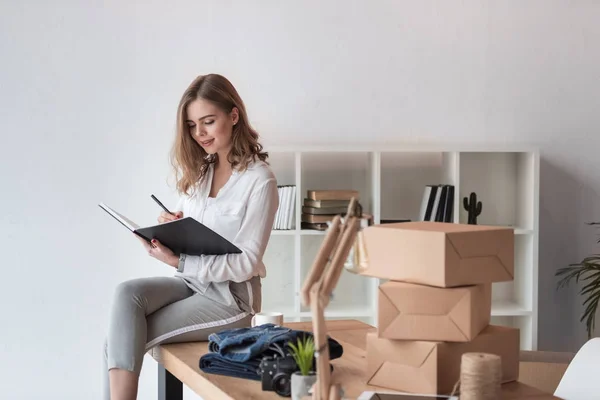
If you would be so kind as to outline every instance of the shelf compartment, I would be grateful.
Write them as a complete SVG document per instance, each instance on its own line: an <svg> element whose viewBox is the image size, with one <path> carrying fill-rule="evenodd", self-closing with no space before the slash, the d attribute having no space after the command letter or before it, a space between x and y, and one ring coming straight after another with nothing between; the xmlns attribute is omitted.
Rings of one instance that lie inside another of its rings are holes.
<svg viewBox="0 0 600 400"><path fill-rule="evenodd" d="M293 185L297 184L296 179L296 152L269 152L269 157L267 161L276 177L279 185Z"/></svg>
<svg viewBox="0 0 600 400"><path fill-rule="evenodd" d="M357 190L359 194L359 201L363 208L364 213L373 214L374 206L373 174L375 153L370 152L306 152L301 154L301 181L298 207L301 208L309 190ZM317 232L317 235L324 232L316 230L305 229L309 231Z"/></svg>
<svg viewBox="0 0 600 400"><path fill-rule="evenodd" d="M271 234L275 236L292 236L296 234L296 230L295 229L287 230L274 230L276 229L272 230Z"/></svg>
<svg viewBox="0 0 600 400"><path fill-rule="evenodd" d="M364 316L349 317L339 316L326 312L325 313L325 320L331 321L332 320L349 320L347 319L357 320L374 327L374 317ZM302 316L298 318L298 322L312 322L313 318L310 316Z"/></svg>
<svg viewBox="0 0 600 400"><path fill-rule="evenodd" d="M300 235L319 236L323 236L328 232L326 231L309 229L301 229L300 231L299 229Z"/></svg>
<svg viewBox="0 0 600 400"><path fill-rule="evenodd" d="M326 317L339 318L343 318L354 319L358 317L365 317L372 318L374 315L374 311L369 307L356 308L354 307L346 306L328 307L324 311ZM297 314L301 317L308 317L312 316L310 308L306 311L303 311Z"/></svg>
<svg viewBox="0 0 600 400"><path fill-rule="evenodd" d="M505 300L496 300L492 302L491 316L528 316L532 314L531 310L516 302Z"/></svg>
<svg viewBox="0 0 600 400"><path fill-rule="evenodd" d="M285 316L295 311L295 297L289 295L295 292L294 279L294 262L295 252L293 251L295 238L293 236L283 235L271 237L263 258L266 268L267 274L266 278L262 279L262 311L283 312Z"/></svg>
<svg viewBox="0 0 600 400"><path fill-rule="evenodd" d="M507 312L514 312L518 315L529 315L532 308L533 267L532 235L514 235L514 280L506 282L496 282L492 284L492 303L497 305L496 312L501 312L505 315L515 315Z"/></svg>
<svg viewBox="0 0 600 400"><path fill-rule="evenodd" d="M425 189L427 185L447 184L456 186L458 182L458 154L451 152L381 152L381 220L396 220L407 219L413 221L421 221L420 211ZM453 222L456 218L456 191L455 193L455 203L453 209Z"/></svg>
<svg viewBox="0 0 600 400"><path fill-rule="evenodd" d="M278 186L297 186L296 167L296 160L299 155L294 152L280 152L272 153L270 152L267 160L269 163L277 179ZM296 220L297 195L291 199L287 199L280 191L279 204L281 211L289 209L291 220L291 225L290 229L272 229L275 235L288 233L292 235L297 225ZM277 215L276 219L275 223L277 223ZM280 212L278 209L278 216Z"/></svg>
<svg viewBox="0 0 600 400"><path fill-rule="evenodd" d="M341 273L340 277L336 286L333 290L332 297L326 309L328 313L340 313L347 316L351 315L368 313L372 309L373 287L371 280L365 277L354 274L344 269ZM324 239L324 236L310 235L301 237L301 270L302 282L304 282ZM310 307L301 305L301 312L310 312Z"/></svg>
<svg viewBox="0 0 600 400"><path fill-rule="evenodd" d="M515 235L531 235L535 232L533 230L529 229L524 229L518 228L514 230Z"/></svg>
<svg viewBox="0 0 600 400"><path fill-rule="evenodd" d="M520 350L534 350L537 346L537 341L534 336L532 324L532 318L528 316L492 316L491 319L490 324L515 328L519 329L520 337Z"/></svg>
<svg viewBox="0 0 600 400"><path fill-rule="evenodd" d="M463 206L463 198L468 198L471 192L476 192L477 200L482 202L482 212L477 218L477 223L481 225L491 225L510 226L525 232L534 228L535 175L535 160L534 153L524 152L466 152L460 154L460 183L459 198L460 222L465 224L468 220L468 213Z"/></svg>

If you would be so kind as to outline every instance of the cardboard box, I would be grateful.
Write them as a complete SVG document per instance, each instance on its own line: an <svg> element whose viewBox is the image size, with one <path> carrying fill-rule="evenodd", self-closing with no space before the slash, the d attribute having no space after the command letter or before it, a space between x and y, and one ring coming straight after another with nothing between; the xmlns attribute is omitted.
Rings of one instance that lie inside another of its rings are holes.
<svg viewBox="0 0 600 400"><path fill-rule="evenodd" d="M378 331L380 337L391 339L462 342L471 341L490 323L491 309L491 284L472 285L454 288L443 288L400 282L389 281L379 286L378 293Z"/></svg>
<svg viewBox="0 0 600 400"><path fill-rule="evenodd" d="M572 352L533 351L532 351L521 350L520 355L520 361L519 382L523 383L548 393L554 393L558 386L565 372L572 361L576 353Z"/></svg>
<svg viewBox="0 0 600 400"><path fill-rule="evenodd" d="M363 233L368 267L360 273L361 275L441 287L453 287L495 282L512 281L514 277L514 232L513 228L423 221L392 224L380 224L364 228Z"/></svg>
<svg viewBox="0 0 600 400"><path fill-rule="evenodd" d="M367 333L367 384L395 390L416 393L449 394L460 377L461 363L462 354L469 352L482 352L496 354L501 357L502 369L502 383L518 380L519 372L520 338L518 329L489 325L472 342L459 343L420 341L409 341L380 338L376 332Z"/></svg>

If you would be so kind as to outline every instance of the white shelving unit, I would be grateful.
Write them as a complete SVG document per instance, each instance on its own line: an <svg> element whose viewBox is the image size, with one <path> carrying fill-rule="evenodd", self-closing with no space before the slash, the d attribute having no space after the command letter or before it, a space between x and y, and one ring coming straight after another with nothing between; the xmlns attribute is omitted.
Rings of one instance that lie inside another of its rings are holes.
<svg viewBox="0 0 600 400"><path fill-rule="evenodd" d="M263 311L283 311L287 321L311 321L310 311L301 305L299 291L324 237L324 231L300 230L301 206L308 189L355 189L359 191L364 212L373 214L376 225L385 219L406 219L417 220L425 184L450 184L455 186L453 223L467 223L467 213L462 206L463 198L475 191L483 206L477 224L509 226L515 228L515 277L513 282L494 283L493 290L492 323L520 328L522 349L537 350L538 300L538 268L539 156L537 149L507 148L469 148L397 146L383 146L370 148L333 146L305 147L265 147L270 154L269 161L281 185L297 185L293 230L273 232L265 257L267 276L263 281ZM359 276L344 270L326 313L328 319L355 318L377 326L377 288L382 280Z"/></svg>

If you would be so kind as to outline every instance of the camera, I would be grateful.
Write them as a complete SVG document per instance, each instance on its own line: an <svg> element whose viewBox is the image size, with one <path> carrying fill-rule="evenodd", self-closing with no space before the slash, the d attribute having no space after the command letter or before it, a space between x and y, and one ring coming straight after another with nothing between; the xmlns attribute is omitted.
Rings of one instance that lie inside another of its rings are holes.
<svg viewBox="0 0 600 400"><path fill-rule="evenodd" d="M283 397L291 397L291 374L297 370L297 365L292 356L288 355L282 356L275 355L264 357L261 361L260 366L262 389L264 391L273 391Z"/></svg>

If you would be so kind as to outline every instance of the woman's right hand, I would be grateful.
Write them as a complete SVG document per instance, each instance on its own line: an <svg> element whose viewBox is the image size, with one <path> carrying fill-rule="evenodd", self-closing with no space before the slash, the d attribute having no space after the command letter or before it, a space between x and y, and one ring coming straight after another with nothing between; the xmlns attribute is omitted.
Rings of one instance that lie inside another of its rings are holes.
<svg viewBox="0 0 600 400"><path fill-rule="evenodd" d="M158 218L158 223L163 223L179 219L183 217L183 212L179 211L175 212L175 215L173 215L164 211L162 212L161 212Z"/></svg>

